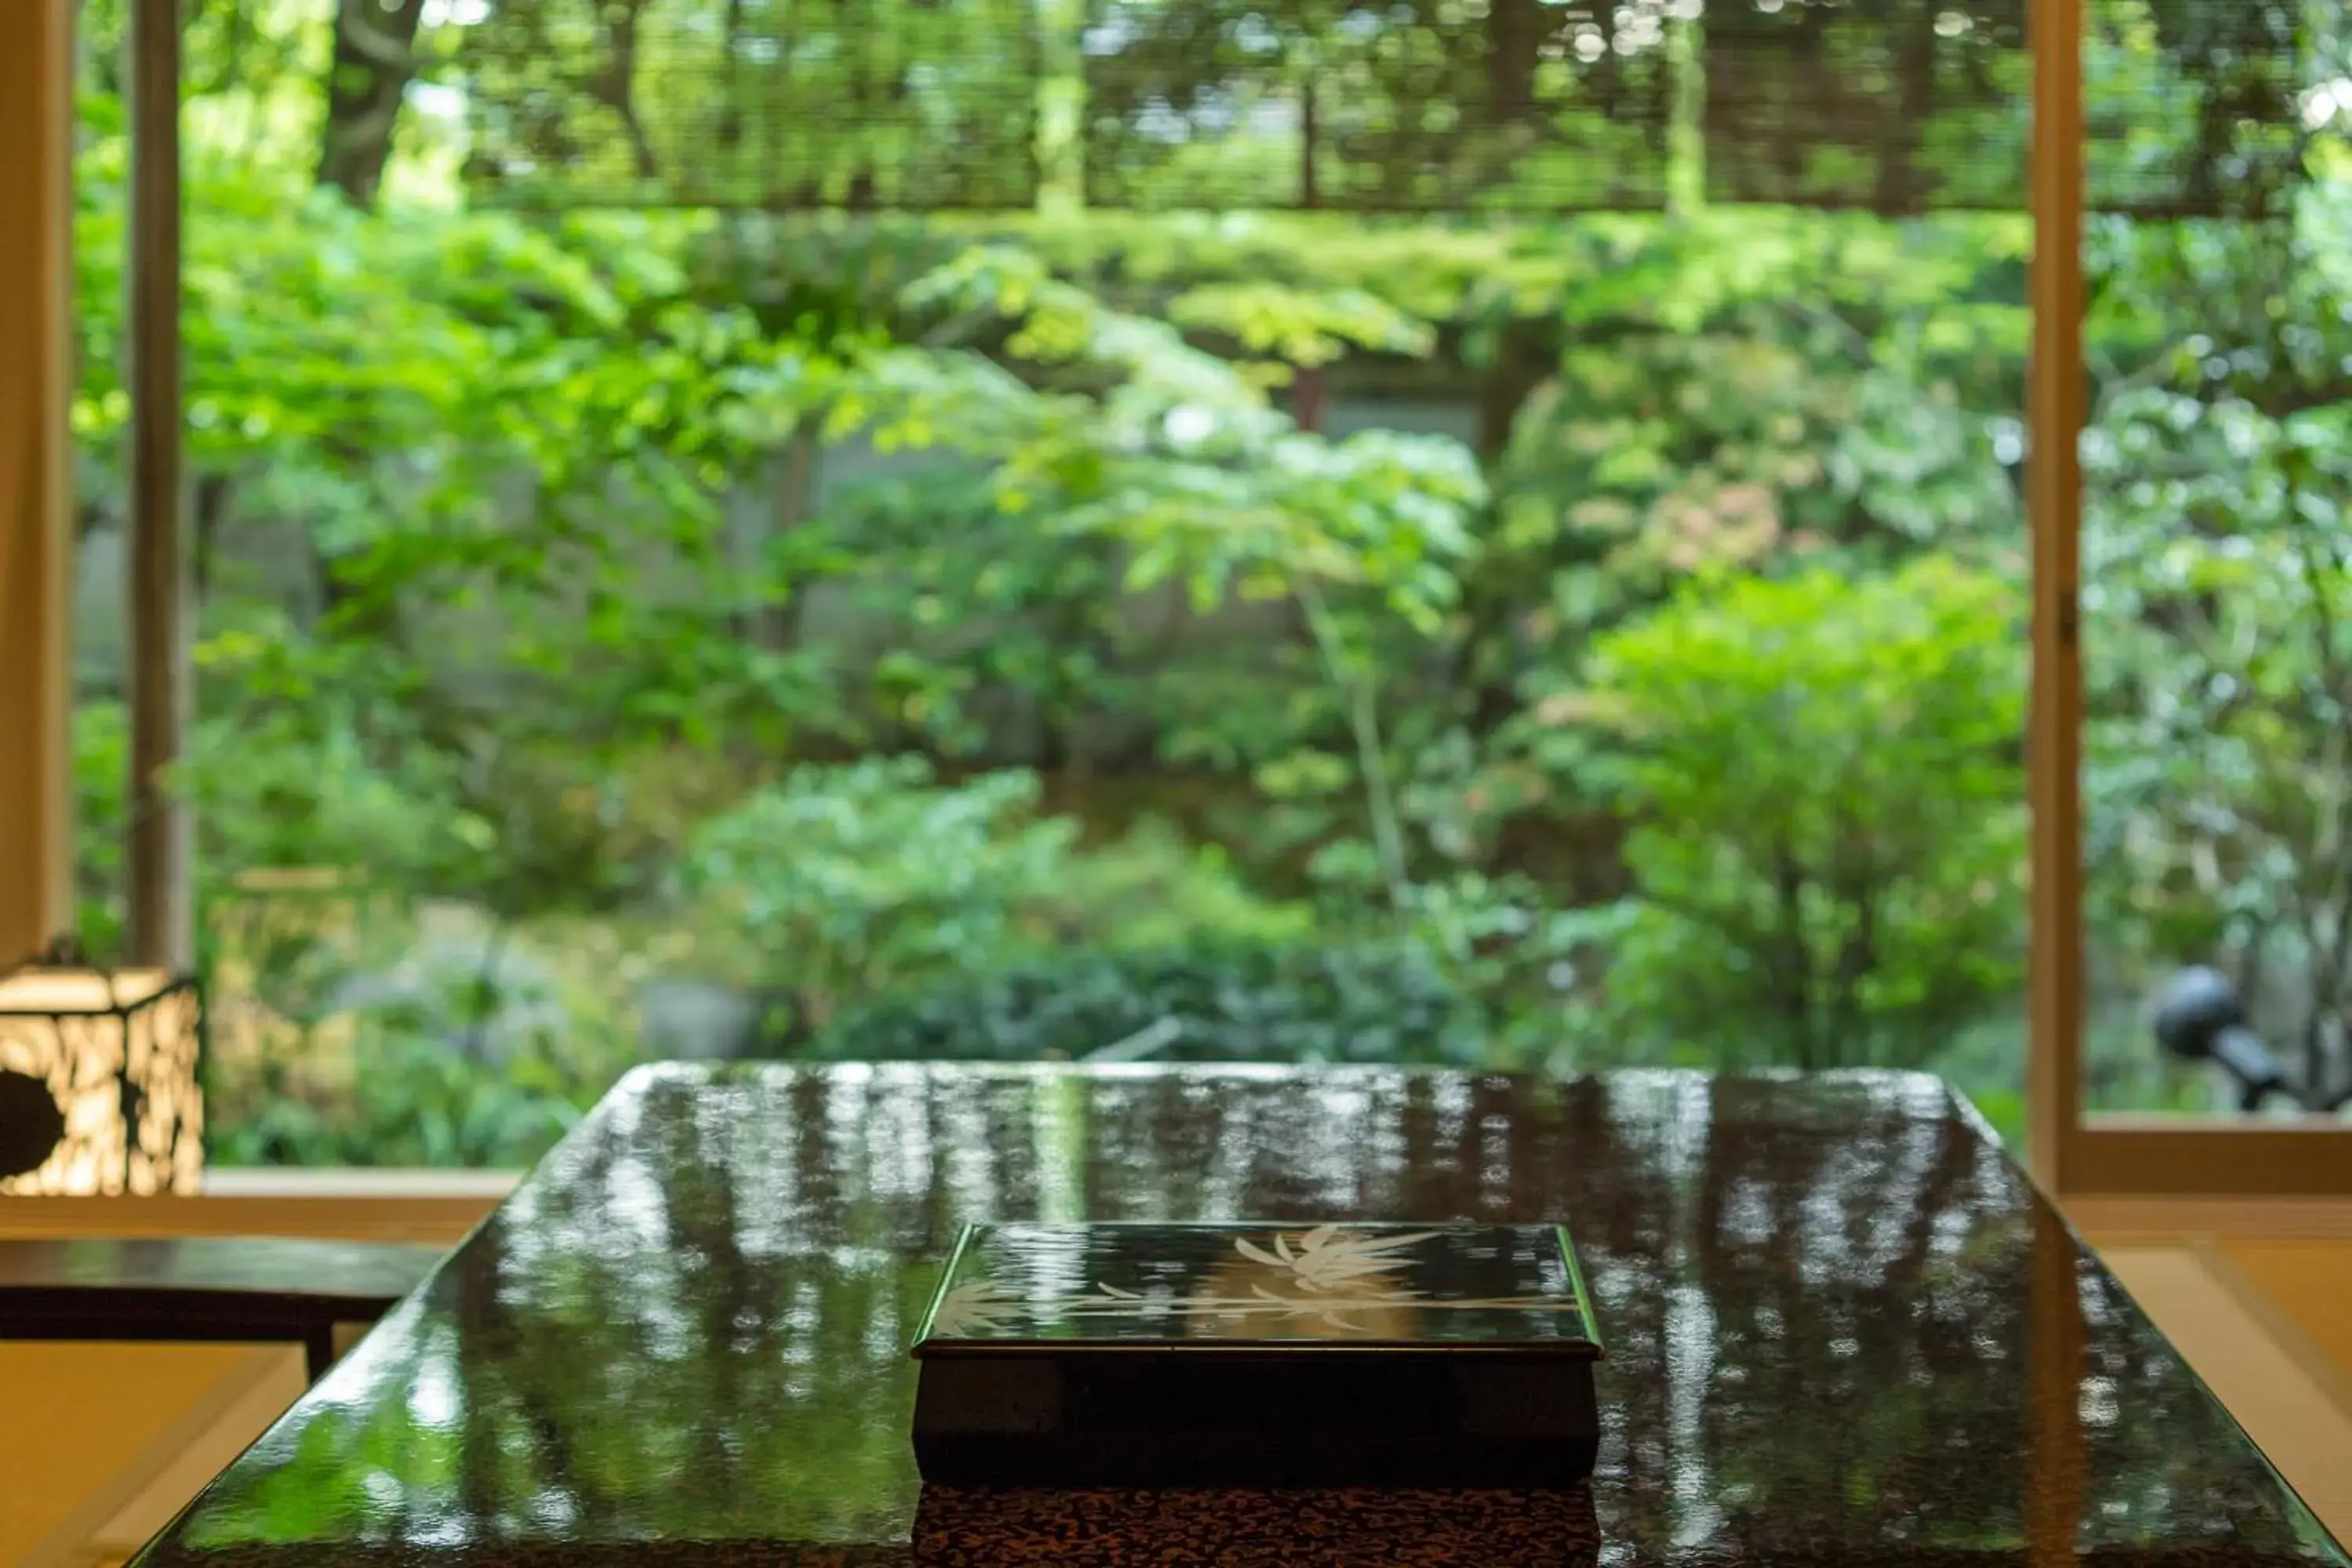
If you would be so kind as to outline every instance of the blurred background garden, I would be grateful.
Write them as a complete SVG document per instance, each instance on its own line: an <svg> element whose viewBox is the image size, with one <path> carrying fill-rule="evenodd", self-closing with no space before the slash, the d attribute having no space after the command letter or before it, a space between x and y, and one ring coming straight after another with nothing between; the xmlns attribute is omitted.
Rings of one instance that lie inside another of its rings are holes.
<svg viewBox="0 0 2352 1568"><path fill-rule="evenodd" d="M1717 200L1698 137L1706 11L1693 0L1627 0L1595 49L1664 108L1654 210L1273 211L1286 153L1159 170L1185 199L1090 205L1103 181L1075 174L1076 47L1013 117L1043 150L1041 184L925 216L887 184L930 163L975 190L968 137L841 144L798 205L628 200L672 162L762 134L698 106L706 80L634 66L665 35L741 57L761 0L187 0L186 373L198 715L176 781L196 821L213 1158L226 1163L523 1164L634 1061L681 1056L1437 1062L1558 1072L1631 1064L1934 1069L2013 1132L2022 1082L2025 253L2021 211L1878 212ZM2323 72L2290 103L2296 181L2262 221L2144 210L2093 217L2084 533L2092 1104L2203 1109L2212 1089L2146 1045L2145 996L2181 963L2221 962L2311 1077L2340 1072L2352 917L2352 171L2330 140L2352 93ZM100 955L120 946L124 455L121 0L87 0L78 171L81 940ZM2090 103L2160 101L2172 48L2164 0L2095 0ZM989 62L941 29L974 8L891 0L900 83ZM2179 123L2111 123L2094 159L2128 169ZM1977 126L1969 155L2021 160L2021 124Z"/></svg>

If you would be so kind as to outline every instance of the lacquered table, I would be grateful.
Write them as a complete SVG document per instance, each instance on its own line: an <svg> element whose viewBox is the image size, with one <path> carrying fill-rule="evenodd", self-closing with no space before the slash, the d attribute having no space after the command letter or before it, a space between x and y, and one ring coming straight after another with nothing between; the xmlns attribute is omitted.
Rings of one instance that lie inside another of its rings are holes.
<svg viewBox="0 0 2352 1568"><path fill-rule="evenodd" d="M2342 1552L1969 1112L1932 1079L1895 1073L1759 1080L1646 1072L1564 1082L1370 1069L1036 1069L882 1067L646 1068L628 1077L454 1255L137 1560L150 1568L265 1564L1372 1563L1926 1565L2073 1562L2222 1567L2347 1563ZM906 1436L914 1378L906 1342L959 1226L988 1218L1565 1219L1573 1226L1607 1342L1601 1468L1589 1486L1510 1494L925 1494Z"/></svg>

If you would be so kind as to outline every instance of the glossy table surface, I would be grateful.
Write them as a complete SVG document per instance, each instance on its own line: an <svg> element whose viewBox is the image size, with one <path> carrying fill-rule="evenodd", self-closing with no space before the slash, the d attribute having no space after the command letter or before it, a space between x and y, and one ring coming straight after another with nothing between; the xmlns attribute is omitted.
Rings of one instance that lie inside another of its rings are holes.
<svg viewBox="0 0 2352 1568"><path fill-rule="evenodd" d="M1762 1080L1648 1072L1559 1083L1369 1069L1001 1068L890 1067L648 1068L628 1077L451 1258L138 1560L152 1568L230 1564L1248 1563L1953 1564L1998 1561L2344 1565L2347 1560L2156 1331L2016 1171L1977 1119L1932 1079L1898 1073ZM1601 1466L1590 1487L1540 1494L1244 1496L925 1495L907 1445L915 1370L906 1349L946 1250L968 1219L1567 1220L1573 1228L1607 1343Z"/></svg>

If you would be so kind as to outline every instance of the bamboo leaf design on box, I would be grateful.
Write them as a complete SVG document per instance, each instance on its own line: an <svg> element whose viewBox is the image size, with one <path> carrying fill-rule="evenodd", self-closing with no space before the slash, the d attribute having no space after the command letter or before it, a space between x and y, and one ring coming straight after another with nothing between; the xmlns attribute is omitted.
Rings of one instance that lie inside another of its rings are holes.
<svg viewBox="0 0 2352 1568"><path fill-rule="evenodd" d="M1227 1259L1186 1290L1139 1290L1097 1279L1074 1294L1051 1299L1053 1315L1072 1320L1160 1321L1213 1333L1309 1326L1334 1335L1383 1338L1402 1333L1400 1313L1509 1310L1574 1316L1581 1329L1583 1307L1572 1290L1565 1293L1471 1296L1433 1295L1411 1281L1418 1249L1440 1236L1440 1231L1354 1230L1328 1223L1299 1233L1275 1231L1233 1236ZM935 1338L986 1337L1025 1311L1023 1300L993 1279L983 1277L956 1284L942 1297L930 1330Z"/></svg>
<svg viewBox="0 0 2352 1568"><path fill-rule="evenodd" d="M954 1285L940 1300L933 1316L932 1333L942 1338L971 1338L984 1336L1018 1314L1021 1303L992 1279L982 1278Z"/></svg>
<svg viewBox="0 0 2352 1568"><path fill-rule="evenodd" d="M1411 1266L1409 1249L1436 1237L1436 1231L1425 1231L1396 1236L1351 1233L1328 1224L1304 1234L1294 1249L1286 1236L1278 1232L1272 1238L1271 1250L1262 1249L1244 1237L1235 1237L1234 1246L1243 1258L1291 1275L1302 1289L1318 1292L1387 1281L1392 1268Z"/></svg>

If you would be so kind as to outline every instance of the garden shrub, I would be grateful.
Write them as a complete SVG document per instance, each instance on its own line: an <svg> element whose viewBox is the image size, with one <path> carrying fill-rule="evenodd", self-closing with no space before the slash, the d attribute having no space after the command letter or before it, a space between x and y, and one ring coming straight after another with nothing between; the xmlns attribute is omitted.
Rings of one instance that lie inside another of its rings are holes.
<svg viewBox="0 0 2352 1568"><path fill-rule="evenodd" d="M1152 1032L1165 1038L1147 1053L1152 1060L1481 1064L1485 1041L1475 1011L1422 947L1412 943L1252 944L1209 942L1130 953L1084 948L893 996L845 1013L820 1039L817 1049L830 1058L994 1059L1079 1058Z"/></svg>
<svg viewBox="0 0 2352 1568"><path fill-rule="evenodd" d="M1599 1020L1621 1048L1713 1066L1921 1064L1934 1058L1955 1028L2015 994L2021 973L2025 819L2021 752L2026 689L2020 596L2009 583L1944 558L1923 558L1895 573L1856 579L1818 569L1790 578L1707 580L1594 645L1585 689L1554 695L1554 721L1589 725L1607 740L1589 766L1633 826L1624 851L1638 893L1584 917L1589 936L1610 954L1592 997Z"/></svg>

